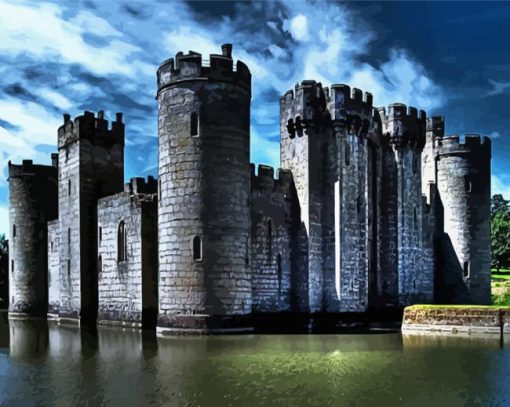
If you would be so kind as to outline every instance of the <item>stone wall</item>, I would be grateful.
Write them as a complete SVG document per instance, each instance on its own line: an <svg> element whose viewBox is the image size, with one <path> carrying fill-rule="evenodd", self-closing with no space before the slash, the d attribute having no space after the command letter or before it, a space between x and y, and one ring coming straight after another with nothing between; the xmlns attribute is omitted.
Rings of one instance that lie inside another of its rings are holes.
<svg viewBox="0 0 510 407"><path fill-rule="evenodd" d="M268 312L289 311L291 307L291 280L292 248L295 239L292 233L293 200L296 200L295 192L290 171L278 170L278 178L274 180L274 171L272 167L258 165L258 175L255 175L255 168L252 163L251 188L251 249L250 264L253 275L253 312Z"/></svg>
<svg viewBox="0 0 510 407"><path fill-rule="evenodd" d="M9 311L10 315L46 316L48 304L48 295L47 280L48 276L47 237L47 221L57 217L57 168L50 166L34 165L31 160L24 160L22 165L14 165L9 162L9 219L11 235L9 242Z"/></svg>
<svg viewBox="0 0 510 407"><path fill-rule="evenodd" d="M127 191L108 197L100 199L98 203L98 232L99 236L98 247L98 323L115 323L141 327L144 319L151 318L150 312L154 313L151 321L155 323L155 318L157 266L154 261L157 255L157 247L151 243L157 241L157 232L153 225L157 214L157 203L156 194L139 194L130 190L128 185ZM119 259L119 243L123 243L122 237L119 237L121 221L125 232L126 259ZM151 250L146 250L145 245L150 245ZM155 193L157 183L153 181Z"/></svg>

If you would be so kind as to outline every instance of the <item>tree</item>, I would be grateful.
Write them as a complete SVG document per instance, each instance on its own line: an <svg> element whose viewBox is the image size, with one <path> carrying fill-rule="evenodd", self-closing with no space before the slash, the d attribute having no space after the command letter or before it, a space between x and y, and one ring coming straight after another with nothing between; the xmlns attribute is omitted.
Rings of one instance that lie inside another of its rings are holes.
<svg viewBox="0 0 510 407"><path fill-rule="evenodd" d="M510 212L509 201L504 199L501 194L495 194L491 200L491 234L492 256L492 267L498 271L502 268L506 268L510 267Z"/></svg>
<svg viewBox="0 0 510 407"><path fill-rule="evenodd" d="M8 241L3 234L0 237L0 308L4 308L7 307L8 301L8 261L9 256L8 251Z"/></svg>

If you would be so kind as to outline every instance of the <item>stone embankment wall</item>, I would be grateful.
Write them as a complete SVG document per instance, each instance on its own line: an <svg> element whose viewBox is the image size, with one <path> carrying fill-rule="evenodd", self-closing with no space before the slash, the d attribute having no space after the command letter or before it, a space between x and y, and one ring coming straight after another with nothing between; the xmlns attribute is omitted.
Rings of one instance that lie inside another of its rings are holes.
<svg viewBox="0 0 510 407"><path fill-rule="evenodd" d="M510 334L510 307L456 306L411 306L405 308L403 317L402 328L403 333L466 334L499 335L503 333Z"/></svg>

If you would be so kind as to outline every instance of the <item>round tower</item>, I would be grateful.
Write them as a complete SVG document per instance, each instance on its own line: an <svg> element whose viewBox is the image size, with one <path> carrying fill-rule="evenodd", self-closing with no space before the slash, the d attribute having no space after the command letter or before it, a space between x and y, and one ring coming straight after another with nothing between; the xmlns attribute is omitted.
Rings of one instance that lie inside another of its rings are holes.
<svg viewBox="0 0 510 407"><path fill-rule="evenodd" d="M232 58L232 45L224 44L221 55L210 55L210 61L202 60L202 55L191 51L185 55L180 52L173 58L162 63L157 72L159 116L159 210L158 214L159 246L159 300L158 333L166 333L178 331L205 332L244 329L247 321L242 317L252 312L252 289L248 250L249 246L250 142L249 134L250 124L251 76L247 66L239 60L234 66Z"/></svg>
<svg viewBox="0 0 510 407"><path fill-rule="evenodd" d="M442 245L442 256L443 266L440 271L440 285L439 300L460 303L491 304L490 289L491 244L490 237L490 201L491 195L490 182L491 143L489 138L476 135L466 135L463 143L458 136L441 138L435 141L438 188L444 212L444 233Z"/></svg>
<svg viewBox="0 0 510 407"><path fill-rule="evenodd" d="M57 169L51 166L33 165L32 160L24 160L22 165L12 165L9 161L9 208L10 228L9 251L9 317L23 316L46 317L48 303L47 258L47 221L57 217Z"/></svg>

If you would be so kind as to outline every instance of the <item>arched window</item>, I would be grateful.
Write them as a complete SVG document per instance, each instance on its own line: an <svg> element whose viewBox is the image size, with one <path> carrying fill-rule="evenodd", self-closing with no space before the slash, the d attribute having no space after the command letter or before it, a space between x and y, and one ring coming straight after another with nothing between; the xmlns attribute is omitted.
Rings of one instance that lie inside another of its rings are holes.
<svg viewBox="0 0 510 407"><path fill-rule="evenodd" d="M202 258L202 245L201 240L199 236L195 236L193 239L193 259L196 260L201 260Z"/></svg>
<svg viewBox="0 0 510 407"><path fill-rule="evenodd" d="M277 256L277 268L278 286L279 292L281 291L282 277L282 262L281 255L280 252Z"/></svg>
<svg viewBox="0 0 510 407"><path fill-rule="evenodd" d="M465 261L463 265L463 277L468 278L470 274L470 265L468 261Z"/></svg>
<svg viewBox="0 0 510 407"><path fill-rule="evenodd" d="M71 196L71 181L69 178L68 183L68 196Z"/></svg>
<svg viewBox="0 0 510 407"><path fill-rule="evenodd" d="M118 260L119 262L123 262L127 260L127 242L125 226L124 220L119 223L118 229L117 242Z"/></svg>
<svg viewBox="0 0 510 407"><path fill-rule="evenodd" d="M464 180L465 184L465 191L467 192L471 192L472 190L472 184L468 176L466 176Z"/></svg>
<svg viewBox="0 0 510 407"><path fill-rule="evenodd" d="M68 237L68 254L70 254L71 250L71 246L70 248L71 242L71 230L72 229L68 228L67 239Z"/></svg>
<svg viewBox="0 0 510 407"><path fill-rule="evenodd" d="M100 254L98 257L98 273L101 273L102 271L102 257Z"/></svg>
<svg viewBox="0 0 510 407"><path fill-rule="evenodd" d="M413 166L412 164L413 169L413 173L416 173L418 170L418 159L415 155L415 157L413 157Z"/></svg>
<svg viewBox="0 0 510 407"><path fill-rule="evenodd" d="M71 262L69 258L67 261L67 270L68 278L70 278L71 272Z"/></svg>
<svg viewBox="0 0 510 407"><path fill-rule="evenodd" d="M16 226L14 223L13 228L12 236L14 240L16 237Z"/></svg>
<svg viewBox="0 0 510 407"><path fill-rule="evenodd" d="M267 243L268 259L268 263L271 264L272 254L272 245L273 229L272 220L268 218L267 225Z"/></svg>
<svg viewBox="0 0 510 407"><path fill-rule="evenodd" d="M11 260L11 273L13 274L15 269L14 260Z"/></svg>
<svg viewBox="0 0 510 407"><path fill-rule="evenodd" d="M345 159L345 165L348 166L350 165L350 147L346 142L344 151Z"/></svg>
<svg viewBox="0 0 510 407"><path fill-rule="evenodd" d="M196 112L194 112L191 114L190 123L190 132L191 136L197 136L199 135L198 130L198 116Z"/></svg>
<svg viewBox="0 0 510 407"><path fill-rule="evenodd" d="M101 243L102 239L102 227L99 227L99 234L98 232L99 236L99 240Z"/></svg>

